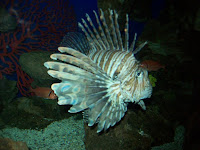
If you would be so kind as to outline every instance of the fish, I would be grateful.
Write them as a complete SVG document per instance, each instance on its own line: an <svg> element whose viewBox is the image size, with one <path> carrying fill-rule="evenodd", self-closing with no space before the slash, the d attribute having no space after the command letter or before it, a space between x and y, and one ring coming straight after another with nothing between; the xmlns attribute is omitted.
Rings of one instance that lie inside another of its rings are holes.
<svg viewBox="0 0 200 150"><path fill-rule="evenodd" d="M29 88L29 92L34 93L35 96L40 97L46 99L52 99L53 100L58 98L52 89L48 87L38 87L34 89L31 87Z"/></svg>
<svg viewBox="0 0 200 150"><path fill-rule="evenodd" d="M110 9L108 10L110 22L109 25L105 18L104 13L101 8L99 16L96 11L92 11L95 15L97 27L95 27L93 21L87 13L86 16L87 20L83 19L81 24L79 21L78 25L85 36L79 36L80 33L72 34L74 33L68 33L65 38L66 44L64 41L58 49L60 53L56 53L49 56L53 61L44 62L44 66L49 69L47 73L54 78L61 80L61 82L51 84L52 89L58 97L58 105L72 105L68 111L70 113L77 113L83 111L83 118L87 118L88 127L97 124L97 133L105 131L120 121L124 116L127 110L128 103L131 102L140 105L142 109L146 109L143 99L150 98L152 93L152 87L148 75L148 71L140 66L139 61L133 56L138 52L148 43L146 42L142 43L136 49L135 46L137 33L134 38L131 44L129 46L129 34L128 13L126 16L126 21L124 31L124 41L122 38L118 22L118 15L116 11ZM67 42L68 38L72 42ZM89 44L89 48L85 46Z"/></svg>
<svg viewBox="0 0 200 150"><path fill-rule="evenodd" d="M162 68L165 69L165 66L161 64L157 61L151 60L145 60L141 62L140 65L141 67L145 68L149 71L157 71Z"/></svg>

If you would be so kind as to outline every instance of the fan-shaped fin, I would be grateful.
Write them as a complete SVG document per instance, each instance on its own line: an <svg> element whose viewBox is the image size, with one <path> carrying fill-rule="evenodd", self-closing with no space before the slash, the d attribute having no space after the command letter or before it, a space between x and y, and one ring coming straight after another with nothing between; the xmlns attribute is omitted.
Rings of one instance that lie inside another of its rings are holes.
<svg viewBox="0 0 200 150"><path fill-rule="evenodd" d="M69 111L71 113L75 113L83 110L87 108L92 108L96 102L97 104L99 100L100 101L101 101L107 93L106 89L105 91L99 92L100 93L89 94L91 95L86 94L85 96L81 96L85 98L81 101L82 102L78 104L71 107Z"/></svg>
<svg viewBox="0 0 200 150"><path fill-rule="evenodd" d="M87 55L91 49L91 47L89 43L84 34L83 34L79 32L68 32L63 38L62 42L60 44L61 47L69 47L79 51Z"/></svg>
<svg viewBox="0 0 200 150"><path fill-rule="evenodd" d="M93 74L98 78L109 79L109 78L104 71L101 71L103 70L87 56L73 49L69 48L60 47L58 48L61 52L65 52L69 54L73 55L73 56L62 54L53 54L52 53L51 58L55 60L60 60L68 63L54 62L50 62L52 61L46 62L44 63L45 67L49 68L63 72L67 73L68 72L74 72L73 74L77 75L77 74L85 76ZM49 73L54 73L55 75L55 72L49 71ZM78 68L75 66L79 66ZM66 78L68 78L67 76Z"/></svg>
<svg viewBox="0 0 200 150"><path fill-rule="evenodd" d="M102 112L99 118L98 124L98 128L97 132L101 132L103 129L106 130L111 126L113 126L118 122L120 121L123 116L124 116L126 111L127 111L127 104L123 102L121 103L117 103L113 104L113 101L118 101L116 100L108 100L108 101L102 110ZM116 99L118 98L116 95Z"/></svg>
<svg viewBox="0 0 200 150"><path fill-rule="evenodd" d="M93 126L94 124L95 123L96 123L97 118L103 113L102 110L102 109L105 105L107 103L108 97L105 97L105 98L101 100L101 102L96 103L92 109L88 110L87 115L89 116L88 119L88 126Z"/></svg>
<svg viewBox="0 0 200 150"><path fill-rule="evenodd" d="M118 94L113 91L117 91L119 85L119 81L114 81L99 67L87 56L71 48L58 47L60 51L67 53L71 55L63 54L55 54L51 55L51 59L63 61L61 62L54 62L50 61L43 64L48 68L53 69L48 71L49 75L55 78L62 80L62 83L54 83L51 87L55 93L58 97L58 104L63 105L69 104L73 105L68 112L73 113L85 110L88 110L88 125L91 126L99 120L98 131L99 133L102 129L106 129L115 124L120 120L123 115L119 115L125 113L126 109L121 109L121 105L124 105L124 102L118 103L119 99Z"/></svg>

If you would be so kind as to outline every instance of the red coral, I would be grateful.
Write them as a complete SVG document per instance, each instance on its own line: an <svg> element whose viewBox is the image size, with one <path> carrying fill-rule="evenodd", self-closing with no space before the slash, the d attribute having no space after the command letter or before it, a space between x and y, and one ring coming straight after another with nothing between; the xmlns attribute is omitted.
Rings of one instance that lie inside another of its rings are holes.
<svg viewBox="0 0 200 150"><path fill-rule="evenodd" d="M35 1L25 2L21 0L17 3L13 0L6 0L6 1L4 6L16 17L18 21L18 25L16 30L12 32L4 33L0 33L0 79L4 75L12 75L16 73L17 79L17 85L21 94L25 96L28 95L27 87L28 89L33 80L24 72L22 70L19 64L19 56L24 53L27 52L38 50L56 51L58 46L66 32L72 31L76 31L76 22L73 7L69 6L69 2L61 0L53 1L44 0L42 1Z"/></svg>

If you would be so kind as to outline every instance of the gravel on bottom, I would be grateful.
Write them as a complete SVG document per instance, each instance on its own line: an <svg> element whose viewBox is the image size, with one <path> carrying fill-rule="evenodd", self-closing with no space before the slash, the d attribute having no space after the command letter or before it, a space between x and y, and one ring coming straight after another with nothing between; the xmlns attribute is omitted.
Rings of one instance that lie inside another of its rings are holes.
<svg viewBox="0 0 200 150"><path fill-rule="evenodd" d="M85 150L84 139L85 133L84 128L84 124L83 120L77 120L73 119L75 118L73 115L72 117L60 121L56 121L47 126L46 128L38 131L38 130L27 129L11 128L7 128L0 130L0 137L3 137L12 139L16 141L22 141L27 143L28 147L32 150L70 150L68 149L73 150L79 149L77 150Z"/></svg>

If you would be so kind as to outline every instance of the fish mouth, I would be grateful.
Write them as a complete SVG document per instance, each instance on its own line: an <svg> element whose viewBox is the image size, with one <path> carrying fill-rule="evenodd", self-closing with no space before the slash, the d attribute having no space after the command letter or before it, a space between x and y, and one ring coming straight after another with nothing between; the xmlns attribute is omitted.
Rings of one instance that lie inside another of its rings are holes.
<svg viewBox="0 0 200 150"><path fill-rule="evenodd" d="M140 100L143 100L147 98L150 98L152 94L152 90L147 91L143 96L141 96Z"/></svg>

